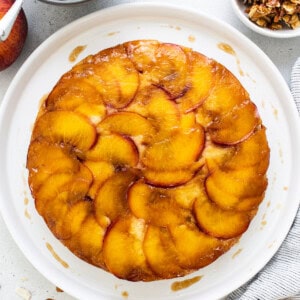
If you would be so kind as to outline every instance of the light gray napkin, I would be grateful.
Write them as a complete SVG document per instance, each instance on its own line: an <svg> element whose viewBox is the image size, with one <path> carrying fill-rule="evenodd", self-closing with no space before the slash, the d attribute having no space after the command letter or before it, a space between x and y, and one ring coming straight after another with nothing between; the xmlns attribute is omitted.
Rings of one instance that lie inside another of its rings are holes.
<svg viewBox="0 0 300 300"><path fill-rule="evenodd" d="M290 231L284 242L276 254L261 272L260 272L246 284L229 295L225 300L275 300L284 298L289 299L290 296L298 295L300 300L300 209L298 212ZM291 90L299 113L300 115L300 56L292 69L291 82Z"/></svg>

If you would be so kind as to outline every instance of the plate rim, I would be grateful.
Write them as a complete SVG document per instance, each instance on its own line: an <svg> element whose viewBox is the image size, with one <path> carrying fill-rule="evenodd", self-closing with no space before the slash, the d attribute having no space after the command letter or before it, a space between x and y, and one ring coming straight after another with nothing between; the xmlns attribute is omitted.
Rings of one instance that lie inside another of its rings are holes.
<svg viewBox="0 0 300 300"><path fill-rule="evenodd" d="M286 82L276 67L264 52L249 39L236 29L227 23L205 13L198 12L194 9L183 6L166 3L162 4L153 2L139 2L137 3L130 3L120 4L97 11L80 18L65 26L60 29L44 41L28 58L18 71L11 83L4 97L0 107L0 142L3 138L3 133L5 113L9 105L10 96L13 92L15 87L32 63L36 62L47 46L52 44L58 39L65 36L77 26L92 18L107 14L113 14L119 11L137 8L144 8L148 7L159 9L183 10L187 13L196 15L199 17L203 17L208 20L213 20L214 23L224 27L235 33L238 38L243 40L254 49L262 54L269 66L275 73L277 80L281 80L284 85L285 92L290 95L290 100L293 100L292 96ZM36 263L32 254L27 248L22 247L26 244L21 235L14 227L14 223L9 217L10 213L4 204L3 198L5 194L4 183L0 182L0 209L5 223L14 240L25 256L30 262L42 275L55 284L59 286L62 277L65 285L67 281L68 287L63 288L71 295L75 296L82 295L79 289L72 284L73 282L69 277L61 273L49 276L48 267L54 265L46 260L44 260L42 265ZM242 277L234 284L229 285L218 293L215 290L214 297L221 297L233 291L248 281L252 277L260 271L274 255L284 240L289 231L298 209L293 209L292 213L285 231L280 236L280 243L273 247L271 252L266 259L260 262L255 270L249 275ZM294 101L294 106L289 100L287 108L291 114L296 132L300 132L300 122ZM294 206L298 207L300 199L294 202ZM196 299L198 295L194 295L189 299ZM300 141L298 140L297 148L300 149ZM0 166L5 165L0 158Z"/></svg>

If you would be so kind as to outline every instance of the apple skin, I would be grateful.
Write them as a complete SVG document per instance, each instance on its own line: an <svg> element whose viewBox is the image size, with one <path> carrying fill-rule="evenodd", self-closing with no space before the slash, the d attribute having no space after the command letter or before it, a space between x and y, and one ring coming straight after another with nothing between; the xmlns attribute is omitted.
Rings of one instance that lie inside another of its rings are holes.
<svg viewBox="0 0 300 300"><path fill-rule="evenodd" d="M28 29L28 25L26 17L22 8L18 15L8 38L4 41L0 43L0 72L8 67L17 59L21 52L25 42L27 35ZM0 0L0 21L5 14L10 8L14 2L13 0Z"/></svg>

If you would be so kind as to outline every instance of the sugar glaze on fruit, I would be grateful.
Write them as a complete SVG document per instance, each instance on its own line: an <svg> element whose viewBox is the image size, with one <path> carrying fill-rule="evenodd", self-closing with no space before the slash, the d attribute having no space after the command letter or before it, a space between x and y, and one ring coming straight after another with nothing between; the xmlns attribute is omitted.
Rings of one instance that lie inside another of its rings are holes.
<svg viewBox="0 0 300 300"><path fill-rule="evenodd" d="M267 187L266 173L269 163L269 149L266 137L266 130L249 95L234 75L221 64L191 49L178 45L150 40L138 40L124 43L85 58L60 78L41 108L35 123L28 152L27 165L29 172L29 183L36 208L54 235L78 257L115 275L120 278L132 281L150 281L183 276L210 264L229 249L247 229L263 198Z"/></svg>

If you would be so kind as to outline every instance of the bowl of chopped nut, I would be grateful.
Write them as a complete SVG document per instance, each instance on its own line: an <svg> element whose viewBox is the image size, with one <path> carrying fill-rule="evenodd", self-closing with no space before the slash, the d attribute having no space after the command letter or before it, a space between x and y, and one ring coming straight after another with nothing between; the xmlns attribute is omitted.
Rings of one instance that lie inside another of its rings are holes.
<svg viewBox="0 0 300 300"><path fill-rule="evenodd" d="M256 32L270 37L279 38L288 38L300 36L300 0L232 0L231 2L234 11L241 21L249 28Z"/></svg>

